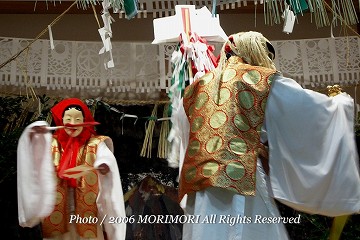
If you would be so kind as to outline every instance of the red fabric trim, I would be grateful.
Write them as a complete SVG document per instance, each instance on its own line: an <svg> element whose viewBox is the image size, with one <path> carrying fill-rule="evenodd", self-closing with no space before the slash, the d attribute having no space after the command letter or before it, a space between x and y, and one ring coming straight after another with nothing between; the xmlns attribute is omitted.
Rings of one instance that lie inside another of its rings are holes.
<svg viewBox="0 0 360 240"><path fill-rule="evenodd" d="M96 131L94 130L94 126L85 126L82 131L77 137L71 137L66 133L64 129L57 130L54 134L54 138L58 139L62 149L62 153L57 171L58 171L58 176L63 179L67 179L71 187L76 187L77 183L76 179L70 179L63 176L65 170L76 166L77 158L80 148L89 140L92 135L96 135ZM95 122L91 112L87 106L80 99L74 98L70 98L61 101L57 104L51 109L52 115L56 125L59 126L63 126L63 119L62 121L63 114L66 108L71 105L76 105L80 106L83 112L84 116L84 122Z"/></svg>

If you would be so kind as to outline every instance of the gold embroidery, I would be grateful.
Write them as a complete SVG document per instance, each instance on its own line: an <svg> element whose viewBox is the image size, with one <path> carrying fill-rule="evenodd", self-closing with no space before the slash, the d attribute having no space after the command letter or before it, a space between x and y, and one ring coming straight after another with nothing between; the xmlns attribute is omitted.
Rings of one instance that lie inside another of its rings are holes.
<svg viewBox="0 0 360 240"><path fill-rule="evenodd" d="M220 149L222 147L223 143L223 141L221 137L216 135L212 137L211 137L207 143L206 144L206 149L209 153L213 153Z"/></svg>
<svg viewBox="0 0 360 240"><path fill-rule="evenodd" d="M228 66L223 73L221 82L210 81L214 78L213 73L207 74L202 78L187 87L184 93L184 107L190 123L190 137L180 178L179 194L181 200L184 194L200 190L210 186L225 188L243 195L255 195L255 171L260 139L259 131L263 123L267 97L269 93L272 76L276 72L271 69L243 64L235 57L231 57Z"/></svg>
<svg viewBox="0 0 360 240"><path fill-rule="evenodd" d="M231 93L229 89L224 87L219 90L219 94L214 94L214 102L218 105L222 105L226 103L230 98L231 97Z"/></svg>
<svg viewBox="0 0 360 240"><path fill-rule="evenodd" d="M217 111L210 117L210 121L209 123L212 128L218 128L225 124L227 120L227 115L222 111Z"/></svg>
<svg viewBox="0 0 360 240"><path fill-rule="evenodd" d="M56 205L53 212L49 217L45 218L42 225L44 238L50 238L64 233L68 231L69 215L67 203L68 195L68 190L67 181L57 177L57 186ZM78 186L75 190L75 214L80 216L82 218L89 216L97 217L97 211L96 200L99 189L98 188L98 178L96 169L78 180ZM101 136L89 138L88 144L84 147L80 148L77 160L77 165L86 164L84 165L93 166L96 158L97 147L100 142L104 141L109 137ZM96 238L97 234L97 228L96 223L82 223L80 224L76 224L77 233L84 238ZM60 159L60 152L58 143L55 138L52 143L53 159L55 166L58 166Z"/></svg>
<svg viewBox="0 0 360 240"><path fill-rule="evenodd" d="M53 224L57 225L63 221L63 214L61 212L57 211L53 212L50 216L50 222Z"/></svg>
<svg viewBox="0 0 360 240"><path fill-rule="evenodd" d="M238 180L242 178L245 174L245 170L243 165L239 162L230 162L226 167L226 172L229 177L234 180Z"/></svg>

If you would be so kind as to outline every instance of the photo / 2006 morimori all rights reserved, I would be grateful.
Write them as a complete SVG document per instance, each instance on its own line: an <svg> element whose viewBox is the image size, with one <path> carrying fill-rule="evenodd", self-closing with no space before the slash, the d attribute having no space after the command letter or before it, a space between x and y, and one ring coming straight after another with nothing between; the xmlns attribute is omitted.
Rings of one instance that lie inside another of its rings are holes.
<svg viewBox="0 0 360 240"><path fill-rule="evenodd" d="M133 215L124 217L120 217L108 216L106 215L101 218L90 216L86 217L82 217L78 214L72 214L69 221L71 223L78 223L82 224L91 223L97 223L99 222L101 226L105 221L110 224L129 223L131 224L136 223L159 224L165 224L178 223L182 224L186 223L203 224L228 224L232 226L236 224L248 224L252 223L261 224L275 224L279 223L290 224L300 224L300 214L295 217L267 217L260 215L256 215L252 217L239 215L234 216L230 215L219 215L213 214L207 215L201 216L203 215Z"/></svg>

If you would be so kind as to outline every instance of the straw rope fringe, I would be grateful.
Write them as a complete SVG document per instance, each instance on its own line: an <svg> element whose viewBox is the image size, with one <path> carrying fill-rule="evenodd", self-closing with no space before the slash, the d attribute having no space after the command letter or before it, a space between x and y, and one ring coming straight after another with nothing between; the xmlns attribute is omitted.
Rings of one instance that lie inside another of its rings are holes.
<svg viewBox="0 0 360 240"><path fill-rule="evenodd" d="M167 159L168 153L170 148L170 144L168 140L167 140L170 130L170 125L169 120L164 120L166 121L162 121L158 146L158 152L157 156L158 158ZM169 116L169 106L170 104L169 103L165 105L163 111L163 118L168 118Z"/></svg>
<svg viewBox="0 0 360 240"><path fill-rule="evenodd" d="M155 105L150 118L146 123L145 126L145 137L142 149L140 155L142 157L152 158L151 157L152 149L153 131L155 126L155 122L157 118L157 112L158 106L156 103Z"/></svg>

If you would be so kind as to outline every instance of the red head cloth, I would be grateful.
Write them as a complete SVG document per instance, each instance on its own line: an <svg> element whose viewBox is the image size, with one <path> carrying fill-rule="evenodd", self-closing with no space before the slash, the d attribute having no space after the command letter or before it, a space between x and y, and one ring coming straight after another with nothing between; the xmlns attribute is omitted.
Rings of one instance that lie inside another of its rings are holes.
<svg viewBox="0 0 360 240"><path fill-rule="evenodd" d="M71 137L66 133L64 129L60 129L55 132L54 136L59 142L63 151L58 168L58 174L60 178L66 178L63 175L65 170L76 166L77 155L81 146L84 145L91 136L96 134L93 126L85 126L82 131L77 137ZM72 105L76 105L81 107L84 116L84 122L95 122L91 112L87 106L80 99L74 98L69 98L61 101L57 104L51 109L52 115L56 125L61 127L63 124L63 115L66 108ZM76 179L69 179L69 183L71 187L76 187Z"/></svg>
<svg viewBox="0 0 360 240"><path fill-rule="evenodd" d="M74 98L69 98L61 101L52 108L51 110L55 124L58 126L62 126L63 124L63 122L62 117L63 119L63 114L66 108L72 105L76 105L80 106L83 111L84 117L84 122L94 122L91 111L89 109L86 104L83 103L80 99Z"/></svg>

